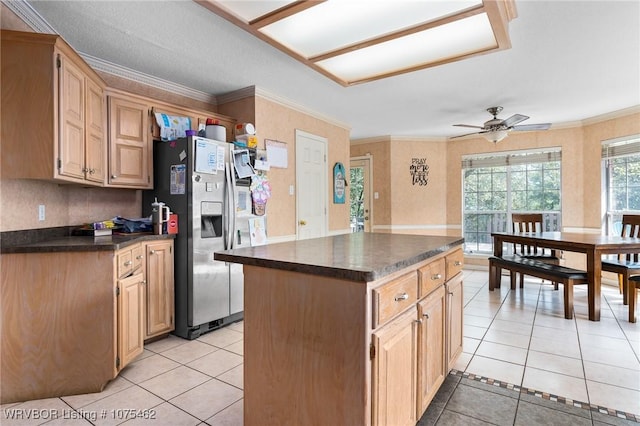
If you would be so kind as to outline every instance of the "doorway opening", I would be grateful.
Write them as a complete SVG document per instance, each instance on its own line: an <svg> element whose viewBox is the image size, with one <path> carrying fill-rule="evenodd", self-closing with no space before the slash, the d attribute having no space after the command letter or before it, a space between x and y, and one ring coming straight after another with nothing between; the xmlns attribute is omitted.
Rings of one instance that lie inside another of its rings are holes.
<svg viewBox="0 0 640 426"><path fill-rule="evenodd" d="M372 158L368 156L352 157L350 160L350 180L349 184L350 198L350 227L352 232L371 232L373 213L371 203L371 185L372 179L371 172L372 168L371 166Z"/></svg>

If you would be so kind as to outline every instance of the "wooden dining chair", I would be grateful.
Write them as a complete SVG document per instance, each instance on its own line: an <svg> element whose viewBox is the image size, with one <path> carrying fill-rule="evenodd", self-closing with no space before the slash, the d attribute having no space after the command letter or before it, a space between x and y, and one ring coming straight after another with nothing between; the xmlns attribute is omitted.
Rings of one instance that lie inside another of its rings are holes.
<svg viewBox="0 0 640 426"><path fill-rule="evenodd" d="M548 250L544 248L533 245L514 244L514 254L524 258L533 259L547 263L557 265L559 264L559 260L555 250ZM543 214L539 213L523 214L514 214L512 216L512 228L513 232L543 232ZM524 286L524 274L520 274L520 288ZM554 281L554 289L558 290L558 283Z"/></svg>
<svg viewBox="0 0 640 426"><path fill-rule="evenodd" d="M629 305L629 323L635 323L636 321L635 310L637 302L638 289L640 289L640 275L630 276L627 289Z"/></svg>
<svg viewBox="0 0 640 426"><path fill-rule="evenodd" d="M619 290L623 295L623 304L628 305L628 293L627 289L630 276L640 274L640 253L630 253L628 254L620 254L617 259L608 259L602 260L602 271L612 272L618 275ZM623 215L621 237L640 237L640 215Z"/></svg>

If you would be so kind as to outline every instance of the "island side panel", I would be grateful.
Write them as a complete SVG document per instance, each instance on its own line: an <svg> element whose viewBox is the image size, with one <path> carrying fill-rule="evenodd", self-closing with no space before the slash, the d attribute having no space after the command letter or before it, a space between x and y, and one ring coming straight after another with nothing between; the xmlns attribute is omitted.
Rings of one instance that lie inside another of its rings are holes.
<svg viewBox="0 0 640 426"><path fill-rule="evenodd" d="M368 332L370 325L366 283L342 280L294 272L244 265L245 302L244 321L244 425L365 425L370 419L369 385Z"/></svg>
<svg viewBox="0 0 640 426"><path fill-rule="evenodd" d="M114 313L113 255L111 251L98 252L73 252L55 253L3 254L1 261L1 310L2 314L1 337L1 394L3 403L101 391L106 383L114 377Z"/></svg>

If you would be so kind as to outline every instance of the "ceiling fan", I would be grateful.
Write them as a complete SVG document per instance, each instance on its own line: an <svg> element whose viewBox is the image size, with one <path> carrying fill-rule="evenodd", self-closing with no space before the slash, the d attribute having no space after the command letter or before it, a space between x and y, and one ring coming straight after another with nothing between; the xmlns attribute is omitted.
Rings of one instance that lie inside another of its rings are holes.
<svg viewBox="0 0 640 426"><path fill-rule="evenodd" d="M481 130L479 131L451 137L458 138L475 134L479 134L489 141L496 143L505 138L510 131L521 131L546 130L550 128L551 124L547 123L523 125L515 125L528 119L527 115L515 114L504 120L496 116L504 109L500 106L487 108L488 112L493 115L493 119L486 121L483 126L479 126L462 124L454 124L454 126L476 128Z"/></svg>

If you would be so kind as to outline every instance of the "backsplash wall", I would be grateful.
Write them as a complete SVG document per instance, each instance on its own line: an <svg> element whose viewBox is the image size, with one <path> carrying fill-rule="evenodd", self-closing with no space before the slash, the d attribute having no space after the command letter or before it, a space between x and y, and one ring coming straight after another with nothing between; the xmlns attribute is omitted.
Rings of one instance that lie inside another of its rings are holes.
<svg viewBox="0 0 640 426"><path fill-rule="evenodd" d="M118 216L137 218L141 216L141 190L102 188L91 188L72 185L61 185L56 183L31 180L3 179L0 182L0 199L1 203L0 220L0 232L76 225L108 219ZM38 205L45 205L45 221L38 221Z"/></svg>

